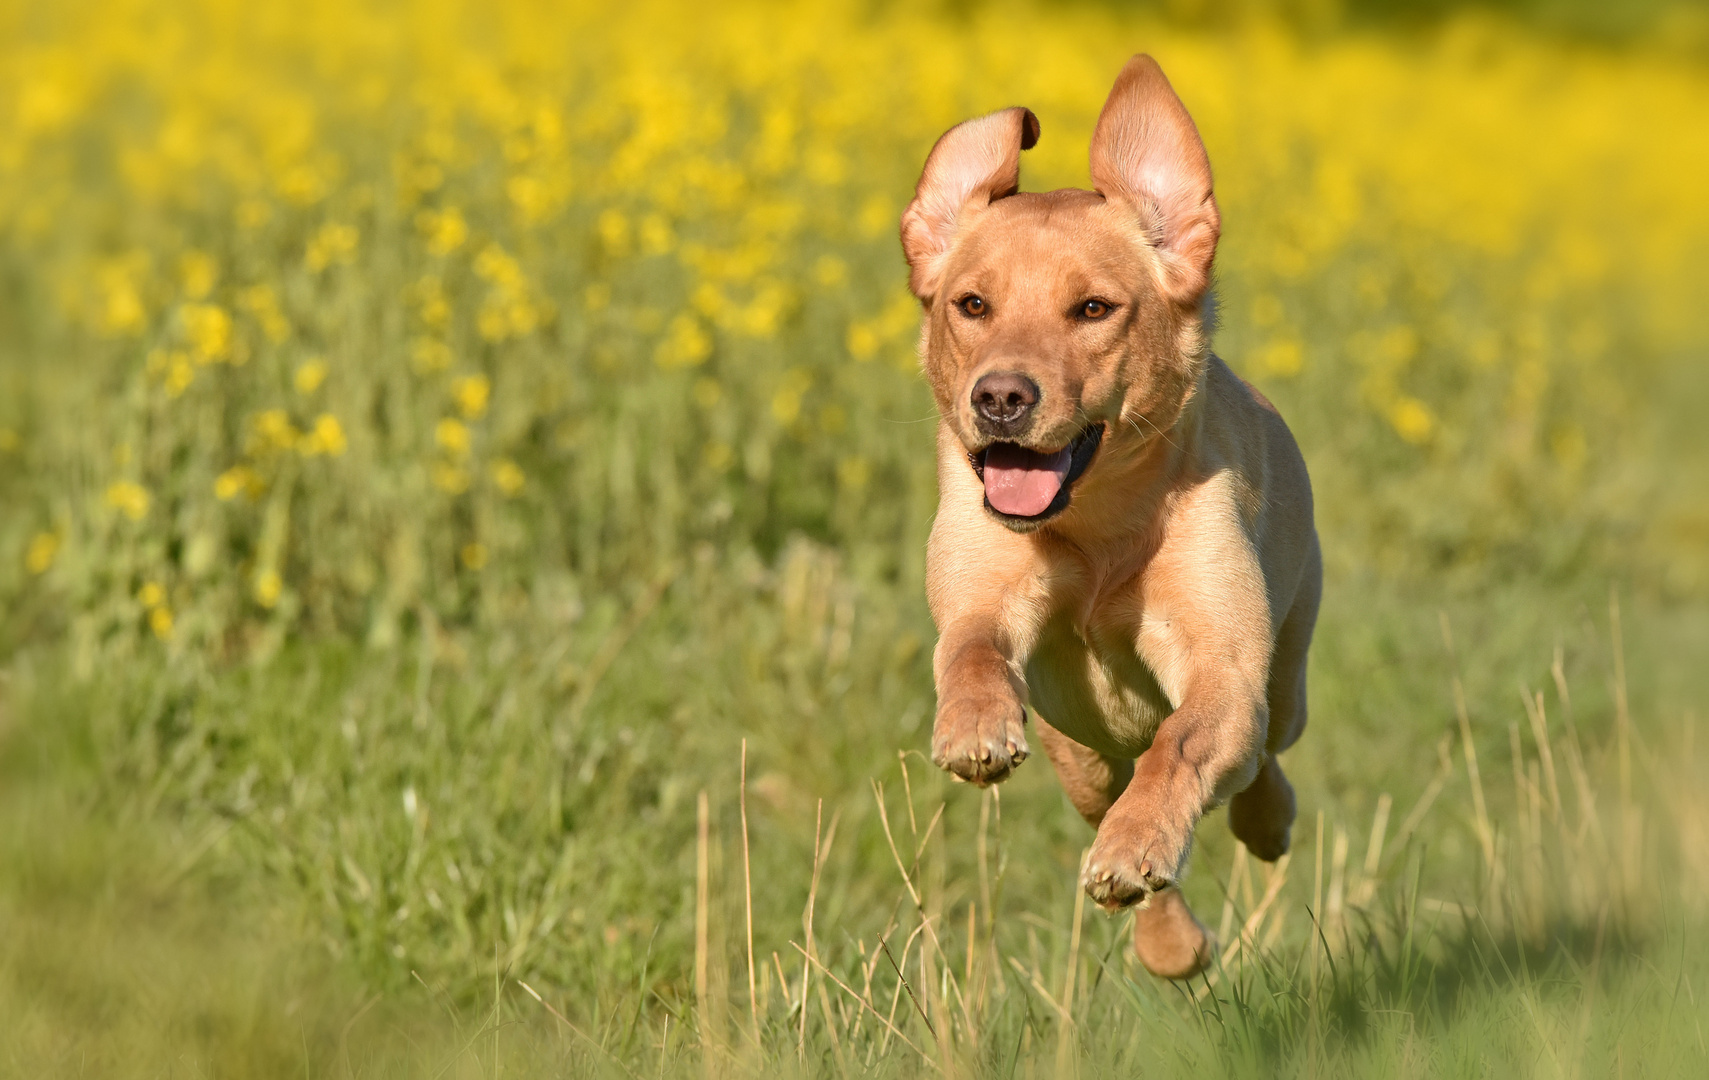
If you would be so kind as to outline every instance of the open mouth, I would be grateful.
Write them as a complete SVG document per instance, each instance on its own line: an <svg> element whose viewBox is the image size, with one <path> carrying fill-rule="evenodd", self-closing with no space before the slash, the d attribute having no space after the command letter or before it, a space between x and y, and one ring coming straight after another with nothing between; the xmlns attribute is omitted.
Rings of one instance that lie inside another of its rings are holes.
<svg viewBox="0 0 1709 1080"><path fill-rule="evenodd" d="M1034 524L1053 517L1069 506L1072 485L1088 468L1100 444L1104 431L1102 423L1084 428L1067 446L1053 452L1035 451L1011 442L998 442L969 457L972 466L984 484L986 508L1008 524Z"/></svg>

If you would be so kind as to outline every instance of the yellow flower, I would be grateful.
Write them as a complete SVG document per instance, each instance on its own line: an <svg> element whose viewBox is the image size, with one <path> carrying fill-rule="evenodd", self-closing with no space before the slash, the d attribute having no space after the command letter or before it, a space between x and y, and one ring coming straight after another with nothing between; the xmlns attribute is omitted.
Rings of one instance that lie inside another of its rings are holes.
<svg viewBox="0 0 1709 1080"><path fill-rule="evenodd" d="M161 606L167 597L164 589L158 582L148 581L140 588L137 594L137 600L146 608L153 608Z"/></svg>
<svg viewBox="0 0 1709 1080"><path fill-rule="evenodd" d="M424 324L433 329L442 329L449 321L451 314L451 305L438 278L429 276L417 283L416 290L419 303L419 314Z"/></svg>
<svg viewBox="0 0 1709 1080"><path fill-rule="evenodd" d="M860 321L851 325L847 333L846 346L851 356L857 360L867 360L876 354L881 343L878 333L870 322Z"/></svg>
<svg viewBox="0 0 1709 1080"><path fill-rule="evenodd" d="M134 333L141 330L146 321L146 312L136 287L128 278L115 276L105 282L105 296L100 315L100 328L108 334Z"/></svg>
<svg viewBox="0 0 1709 1080"><path fill-rule="evenodd" d="M247 492L252 498L259 494L263 486L261 479L250 467L240 464L227 469L216 478L213 488L216 497L223 501L228 501L240 493Z"/></svg>
<svg viewBox="0 0 1709 1080"><path fill-rule="evenodd" d="M466 418L475 419L484 414L488 404L490 393L490 382L486 376L478 374L453 380L451 390L453 399L458 409Z"/></svg>
<svg viewBox="0 0 1709 1080"><path fill-rule="evenodd" d="M428 251L435 256L445 256L457 250L469 236L467 224L460 210L454 207L438 213L428 210L421 211L416 218L417 225L425 237Z"/></svg>
<svg viewBox="0 0 1709 1080"><path fill-rule="evenodd" d="M195 380L195 370L185 353L175 350L167 354L168 366L162 383L170 399L177 399Z"/></svg>
<svg viewBox="0 0 1709 1080"><path fill-rule="evenodd" d="M782 283L765 279L756 288L752 301L741 309L734 325L750 336L765 338L774 336L790 301L790 293Z"/></svg>
<svg viewBox="0 0 1709 1080"><path fill-rule="evenodd" d="M1303 369L1303 349L1299 341L1289 338L1282 338L1270 342L1260 350L1259 357L1260 363L1267 372L1276 376L1289 377L1296 375Z"/></svg>
<svg viewBox="0 0 1709 1080"><path fill-rule="evenodd" d="M630 236L630 225L627 217L619 209L609 208L601 213L597 221L597 228L605 249L612 254L619 255L627 252Z"/></svg>
<svg viewBox="0 0 1709 1080"><path fill-rule="evenodd" d="M852 456L840 460L837 469L838 486L855 491L864 490L870 479L870 464L863 456Z"/></svg>
<svg viewBox="0 0 1709 1080"><path fill-rule="evenodd" d="M313 271L320 271L334 263L347 264L353 261L359 238L359 231L353 226L335 223L327 223L320 228L309 241L305 251L305 264Z"/></svg>
<svg viewBox="0 0 1709 1080"><path fill-rule="evenodd" d="M238 304L256 319L268 340L275 344L282 342L290 335L290 325L280 309L277 297L271 285L259 284L240 291L238 295Z"/></svg>
<svg viewBox="0 0 1709 1080"><path fill-rule="evenodd" d="M483 339L493 343L503 341L510 333L510 324L507 311L502 304L489 303L484 305L477 318L477 327Z"/></svg>
<svg viewBox="0 0 1709 1080"><path fill-rule="evenodd" d="M660 342L655 351L655 361L661 368L670 369L697 366L710 357L713 347L713 338L694 315L684 312L675 317L665 338Z"/></svg>
<svg viewBox="0 0 1709 1080"><path fill-rule="evenodd" d="M803 368L795 368L787 372L781 384L774 394L771 403L771 411L775 419L781 424L788 425L794 423L799 416L803 396L811 385L812 375Z"/></svg>
<svg viewBox="0 0 1709 1080"><path fill-rule="evenodd" d="M452 418L443 418L437 424L435 430L435 442L452 455L459 458L468 455L471 440L469 429L461 422Z"/></svg>
<svg viewBox="0 0 1709 1080"><path fill-rule="evenodd" d="M311 394L322 384L328 373L328 366L322 358L314 357L297 366L294 376L294 384L299 393L306 395Z"/></svg>
<svg viewBox="0 0 1709 1080"><path fill-rule="evenodd" d="M148 618L149 626L156 637L162 640L168 640L171 636L174 624L173 612L167 606L156 606L149 611Z"/></svg>
<svg viewBox="0 0 1709 1080"><path fill-rule="evenodd" d="M515 462L507 458L500 458L491 465L491 473L494 483L505 496L513 496L520 492L526 482L525 474Z"/></svg>
<svg viewBox="0 0 1709 1080"><path fill-rule="evenodd" d="M452 495L458 495L467 491L471 478L466 470L456 465L444 462L435 462L432 468L432 481L436 487Z"/></svg>
<svg viewBox="0 0 1709 1080"><path fill-rule="evenodd" d="M644 253L651 255L667 254L675 247L676 238L669 221L657 213L650 213L641 221L641 246Z"/></svg>
<svg viewBox="0 0 1709 1080"><path fill-rule="evenodd" d="M264 199L250 198L244 200L238 205L235 216L240 229L253 230L267 223L272 218L272 208Z"/></svg>
<svg viewBox="0 0 1709 1080"><path fill-rule="evenodd" d="M227 359L232 356L232 318L225 309L216 304L186 303L179 311L193 358L200 364L208 364Z"/></svg>
<svg viewBox="0 0 1709 1080"><path fill-rule="evenodd" d="M298 449L304 456L326 455L333 457L341 456L347 448L346 438L338 419L329 413L322 413L316 419L313 428L299 440Z"/></svg>
<svg viewBox="0 0 1709 1080"><path fill-rule="evenodd" d="M190 300L201 300L210 294L217 278L217 265L212 257L204 252L192 250L184 254L180 261L180 277L184 294Z"/></svg>
<svg viewBox="0 0 1709 1080"><path fill-rule="evenodd" d="M117 481L108 486L105 493L105 500L108 505L120 511L133 521L140 521L148 512L151 500L150 493L138 484L128 481Z"/></svg>
<svg viewBox="0 0 1709 1080"><path fill-rule="evenodd" d="M305 164L296 166L284 171L278 181L278 190L287 200L299 206L308 206L320 200L326 194L327 180L313 167Z"/></svg>
<svg viewBox="0 0 1709 1080"><path fill-rule="evenodd" d="M276 569L266 568L256 575L253 585L253 598L262 607L268 609L275 607L282 594L283 588L282 578Z"/></svg>
<svg viewBox="0 0 1709 1080"><path fill-rule="evenodd" d="M26 569L31 573L37 575L44 573L52 566L61 544L61 539L57 532L42 531L36 534L31 540L26 550L25 559Z"/></svg>
<svg viewBox="0 0 1709 1080"><path fill-rule="evenodd" d="M452 358L451 351L445 343L429 337L420 337L415 340L412 346L411 363L418 373L425 374L443 370L450 365Z"/></svg>
<svg viewBox="0 0 1709 1080"><path fill-rule="evenodd" d="M1427 406L1416 398L1401 396L1390 408L1388 414L1391 424L1403 440L1416 445L1428 442L1433 432L1436 421Z"/></svg>
<svg viewBox="0 0 1709 1080"><path fill-rule="evenodd" d="M535 222L544 218L552 207L553 197L547 186L537 178L525 175L517 175L506 182L506 193L525 221Z"/></svg>
<svg viewBox="0 0 1709 1080"><path fill-rule="evenodd" d="M255 434L262 449L289 450L295 447L300 435L283 409L268 409L254 417L253 424Z"/></svg>
<svg viewBox="0 0 1709 1080"><path fill-rule="evenodd" d="M0 452L11 452L17 450L21 441L17 431L9 427L0 427Z"/></svg>
<svg viewBox="0 0 1709 1080"><path fill-rule="evenodd" d="M521 288L526 282L519 264L495 242L486 246L475 259L474 268L478 276L493 283L511 288Z"/></svg>
<svg viewBox="0 0 1709 1080"><path fill-rule="evenodd" d="M847 262L837 256L827 254L819 257L814 266L814 277L821 286L831 288L845 284L848 274Z"/></svg>
<svg viewBox="0 0 1709 1080"><path fill-rule="evenodd" d="M485 565L488 559L488 551L484 544L477 542L472 542L463 546L459 553L461 561L469 569L478 571Z"/></svg>

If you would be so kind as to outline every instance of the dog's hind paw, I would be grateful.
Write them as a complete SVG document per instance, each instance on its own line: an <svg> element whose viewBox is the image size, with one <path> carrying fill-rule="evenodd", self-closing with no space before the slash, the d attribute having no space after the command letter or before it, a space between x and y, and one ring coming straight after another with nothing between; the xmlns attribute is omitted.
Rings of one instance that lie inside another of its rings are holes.
<svg viewBox="0 0 1709 1080"><path fill-rule="evenodd" d="M933 733L932 761L962 780L985 786L1005 780L1031 754L1024 733L1025 709L1012 695L991 694L961 696L940 702Z"/></svg>

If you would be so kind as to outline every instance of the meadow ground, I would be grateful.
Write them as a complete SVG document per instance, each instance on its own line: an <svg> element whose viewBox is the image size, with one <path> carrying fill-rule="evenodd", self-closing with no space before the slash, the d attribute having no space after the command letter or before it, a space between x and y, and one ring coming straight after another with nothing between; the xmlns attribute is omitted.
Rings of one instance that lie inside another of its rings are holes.
<svg viewBox="0 0 1709 1080"><path fill-rule="evenodd" d="M641 1L624 20L568 5L109 2L0 11L0 418L0 1067L18 1075L414 1076L742 1074L1700 1076L1709 985L1709 773L1695 731L1709 693L1709 374L1708 35L1693 6L1598 42L1466 14L1399 31L1358 21L1157 18L1096 6L681 8ZM1157 54L1205 134L1224 212L1215 347L1282 408L1312 467L1328 570L1305 738L1286 760L1303 809L1285 865L1246 862L1216 813L1203 824L1186 890L1225 948L1214 974L1185 988L1150 980L1124 951L1129 921L1085 910L1073 882L1088 833L1038 761L991 794L948 783L922 760L933 708L921 550L934 506L931 417L893 228L932 139L965 115L1024 102L1043 120L1023 185L1085 184L1085 141L1114 71L1138 48Z"/></svg>

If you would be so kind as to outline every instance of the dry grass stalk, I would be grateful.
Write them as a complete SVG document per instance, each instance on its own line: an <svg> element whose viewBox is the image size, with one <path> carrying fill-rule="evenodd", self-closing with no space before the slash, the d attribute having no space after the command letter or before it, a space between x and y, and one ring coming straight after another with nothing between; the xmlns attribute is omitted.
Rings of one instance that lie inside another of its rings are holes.
<svg viewBox="0 0 1709 1080"><path fill-rule="evenodd" d="M1642 847L1642 829L1641 812L1632 797L1632 744L1635 735L1629 709L1621 612L1617 591L1611 589L1609 604L1610 627L1613 668L1613 680L1621 808L1621 861L1626 880L1637 881Z"/></svg>
<svg viewBox="0 0 1709 1080"><path fill-rule="evenodd" d="M708 1069L712 1067L715 1036L712 1030L709 978L710 956L709 938L710 926L710 806L707 792L703 789L698 793L697 804L695 947L694 979L697 1020Z"/></svg>
<svg viewBox="0 0 1709 1080"><path fill-rule="evenodd" d="M1248 897L1250 893L1250 882L1247 870L1248 852L1244 844L1235 844L1235 851L1228 878L1225 884L1225 898L1217 932L1217 942L1228 942L1236 913L1236 894L1241 885L1245 885Z"/></svg>
<svg viewBox="0 0 1709 1080"><path fill-rule="evenodd" d="M895 1026L893 1018L888 1018L878 1012L855 991L833 973L824 967L821 962L811 956L798 944L791 941L790 945L803 955L804 964L818 967L823 976L841 989L863 1009L870 1013L884 1026L887 1035L892 1036L919 1055L923 1062L935 1070L942 1071L936 1061Z"/></svg>
<svg viewBox="0 0 1709 1080"><path fill-rule="evenodd" d="M746 759L746 738L741 743L739 798L742 840L747 972L750 1009L750 1040L757 1050L760 1045L759 1010L756 988L756 972L754 956L750 845L747 810Z"/></svg>
<svg viewBox="0 0 1709 1080"><path fill-rule="evenodd" d="M606 1049L604 1045L594 1039L543 998L532 986L521 980L517 980L517 984L545 1008L549 1014L629 1076L635 1080L639 1080L638 1076L619 1058ZM669 1018L668 1013L666 1019L667 1026Z"/></svg>
<svg viewBox="0 0 1709 1080"><path fill-rule="evenodd" d="M1408 842L1421 824L1454 771L1450 749L1453 736L1444 734L1437 744L1438 770L1398 829L1393 843L1389 846L1391 851L1397 853L1405 851Z"/></svg>
<svg viewBox="0 0 1709 1080"><path fill-rule="evenodd" d="M1055 1075L1061 1079L1076 1074L1077 1057L1075 1050L1076 1027L1073 1015L1086 893L1084 889L1076 887L1069 947L1061 1001L1062 1021L1059 1028ZM1083 874L1090 852L1089 847L1081 852L1080 869Z"/></svg>
<svg viewBox="0 0 1709 1080"><path fill-rule="evenodd" d="M1346 891L1346 872L1349 838L1344 828L1337 823L1333 833L1331 867L1328 893L1326 898L1324 914L1325 930L1332 943L1340 943L1343 930L1343 910Z"/></svg>
<svg viewBox="0 0 1709 1080"><path fill-rule="evenodd" d="M1320 959L1322 923L1323 916L1324 838L1325 821L1324 810L1317 812L1314 851L1315 862L1312 905L1310 912L1316 932L1310 944L1310 973L1314 996L1318 982Z"/></svg>
<svg viewBox="0 0 1709 1080"><path fill-rule="evenodd" d="M1463 751L1473 802L1475 831L1484 857L1486 869L1491 876L1487 888L1492 900L1498 891L1494 881L1497 859L1496 842L1485 799L1464 689L1460 676L1457 654L1448 616L1445 611L1438 613L1441 633L1453 667L1451 685Z"/></svg>
<svg viewBox="0 0 1709 1080"><path fill-rule="evenodd" d="M1267 876L1265 893L1243 925L1240 936L1226 948L1220 962L1224 968L1228 967L1236 957L1252 949L1258 933L1286 883L1292 856L1291 852L1282 856L1273 867L1264 867Z"/></svg>
<svg viewBox="0 0 1709 1080"><path fill-rule="evenodd" d="M814 911L821 865L821 835L823 800L816 803L814 856L811 883L803 920L806 943L803 964L801 1000L798 1035L798 1062L805 1063L805 1038L807 1022L807 997L810 981L814 945L813 932Z"/></svg>
<svg viewBox="0 0 1709 1080"><path fill-rule="evenodd" d="M1551 739L1549 735L1543 693L1539 691L1533 693L1522 683L1521 694L1534 742L1537 748L1543 776L1549 796L1552 820L1558 823L1564 820L1564 811L1561 798Z"/></svg>
<svg viewBox="0 0 1709 1080"><path fill-rule="evenodd" d="M1387 792L1382 792L1378 798L1359 882L1350 895L1349 905L1356 908L1362 908L1370 902L1375 893L1388 822L1392 809L1393 799Z"/></svg>

